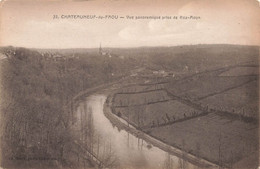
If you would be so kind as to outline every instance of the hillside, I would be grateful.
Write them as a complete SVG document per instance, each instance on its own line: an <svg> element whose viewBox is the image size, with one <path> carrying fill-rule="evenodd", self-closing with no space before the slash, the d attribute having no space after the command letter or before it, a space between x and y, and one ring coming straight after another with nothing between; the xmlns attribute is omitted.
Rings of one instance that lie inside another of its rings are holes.
<svg viewBox="0 0 260 169"><path fill-rule="evenodd" d="M190 154L195 155L214 163L220 166L230 168L238 163L245 168L254 168L258 165L257 156L258 141L259 95L259 67L258 63L259 51L259 47L225 46L214 45L210 46L200 46L197 48L193 46L187 46L178 54L178 50L169 54L165 51L164 53L158 49L157 54L162 53L161 57L157 57L152 54L147 58L146 69L134 76L138 80L138 84L120 88L111 95L112 104L111 108L114 114L124 119L134 126L138 129L169 145L176 147ZM245 166L247 160L251 161L251 165Z"/></svg>
<svg viewBox="0 0 260 169"><path fill-rule="evenodd" d="M79 165L71 159L65 159L66 152L76 137L70 129L71 123L70 109L68 104L75 95L82 91L92 87L114 81L123 77L139 63L135 60L123 60L116 58L111 59L95 55L83 54L76 57L71 57L58 53L40 53L36 51L23 48L5 47L7 48L1 48L0 53L6 57L0 61L1 73L1 147L2 166L9 168L20 166L25 168L38 166L53 167L73 165ZM36 159L28 162L31 157ZM36 160L46 158L48 160ZM89 166L94 165L90 163Z"/></svg>
<svg viewBox="0 0 260 169"><path fill-rule="evenodd" d="M106 92L111 94L113 113L127 121L138 129L170 145L182 149L187 152L225 167L230 167L243 160L248 155L255 155L258 144L258 136L256 132L258 128L259 90L259 47L253 46L225 45L193 45L189 46L161 47L119 48L104 48L111 51L111 57L99 55L97 49L29 49L14 47L0 47L1 86L0 90L1 118L1 165L5 168L14 168L18 166L23 168L44 167L82 167L83 164L77 164L77 157L86 155L75 148L75 139L80 143L79 136L72 130L74 121L70 105L72 98L85 91L108 84L113 84ZM95 164L87 158L86 166L94 168ZM27 160L31 158L45 158L50 160ZM239 145L247 144L243 147ZM89 148L87 144L84 148Z"/></svg>

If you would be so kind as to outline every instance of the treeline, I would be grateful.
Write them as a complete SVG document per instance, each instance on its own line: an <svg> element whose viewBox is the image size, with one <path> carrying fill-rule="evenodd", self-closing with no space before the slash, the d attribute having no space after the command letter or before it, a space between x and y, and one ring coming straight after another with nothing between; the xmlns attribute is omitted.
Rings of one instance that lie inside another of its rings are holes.
<svg viewBox="0 0 260 169"><path fill-rule="evenodd" d="M111 58L97 55L79 54L75 54L72 56L66 56L59 54L45 53L41 53L23 48L6 47L0 49L1 55L7 57L0 60L1 72L1 101L1 133L1 166L5 168L16 167L29 168L37 166L57 167L58 164L67 165L64 156L64 146L73 140L73 133L69 128L70 120L68 104L72 97L81 91L95 86L116 80L124 76L140 62L133 58L122 59L118 58Z"/></svg>

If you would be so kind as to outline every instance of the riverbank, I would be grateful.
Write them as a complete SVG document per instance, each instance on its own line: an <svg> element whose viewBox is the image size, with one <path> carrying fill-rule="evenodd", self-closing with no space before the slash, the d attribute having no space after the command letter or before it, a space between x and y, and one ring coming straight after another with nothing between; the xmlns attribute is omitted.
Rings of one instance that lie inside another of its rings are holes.
<svg viewBox="0 0 260 169"><path fill-rule="evenodd" d="M112 100L111 96L109 96L104 104L104 112L105 116L109 119L111 123L117 127L119 129L125 130L135 136L142 139L151 144L171 154L184 159L185 160L201 168L215 168L219 167L215 164L211 162L197 157L191 154L184 152L181 150L177 148L171 146L147 134L137 129L126 121L124 119L120 118L114 114L113 113L111 109L111 106Z"/></svg>
<svg viewBox="0 0 260 169"><path fill-rule="evenodd" d="M156 83L150 84L148 79L143 85L137 85L129 87L123 87L113 93L107 102L109 105L112 114L120 119L124 119L126 124L130 123L135 128L164 143L200 158L204 159L225 168L232 168L243 161L249 156L253 156L258 157L257 153L258 143L258 127L256 119L252 120L257 113L253 107L259 107L255 103L258 94L253 93L257 90L256 77L244 77L239 74L235 77L227 77L219 76L219 73L227 70L214 70L192 76L187 79L176 80L164 85ZM255 159L251 166L243 162L243 168L252 169L257 167L259 162ZM242 108L238 112L239 105L245 105L249 103L241 115ZM241 97L240 101L236 100Z"/></svg>

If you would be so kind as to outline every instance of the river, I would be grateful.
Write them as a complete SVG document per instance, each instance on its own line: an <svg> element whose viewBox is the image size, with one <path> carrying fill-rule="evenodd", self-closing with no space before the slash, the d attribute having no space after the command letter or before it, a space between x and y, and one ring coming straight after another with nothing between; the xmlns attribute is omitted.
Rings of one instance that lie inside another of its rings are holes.
<svg viewBox="0 0 260 169"><path fill-rule="evenodd" d="M197 167L188 162L183 160L164 151L158 148L153 146L141 139L135 136L130 134L124 130L119 131L117 127L113 126L111 122L107 119L103 112L103 105L106 100L106 96L102 95L93 95L88 97L84 100L80 102L76 110L78 119L79 118L82 123L88 123L93 125L92 139L93 145L93 151L99 159L101 159L108 167L121 168L157 168L155 169L164 168L190 168L192 169ZM83 117L86 120L82 120ZM80 126L85 126L81 124Z"/></svg>

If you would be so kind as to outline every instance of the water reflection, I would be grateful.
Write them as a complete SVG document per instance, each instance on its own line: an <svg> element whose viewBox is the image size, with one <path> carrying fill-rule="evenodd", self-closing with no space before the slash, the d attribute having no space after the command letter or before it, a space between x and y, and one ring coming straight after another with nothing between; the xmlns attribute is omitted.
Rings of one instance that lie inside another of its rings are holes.
<svg viewBox="0 0 260 169"><path fill-rule="evenodd" d="M166 152L158 148L146 143L145 141L130 134L124 130L119 131L117 128L112 125L108 119L104 116L103 109L103 105L106 99L106 97L102 95L94 95L87 98L79 104L77 111L77 116L81 127L87 127L86 132L86 138L82 137L83 140L88 143L88 147L107 167L112 168L163 168L167 169L176 168L197 168L189 163L177 157L173 156Z"/></svg>

